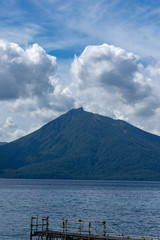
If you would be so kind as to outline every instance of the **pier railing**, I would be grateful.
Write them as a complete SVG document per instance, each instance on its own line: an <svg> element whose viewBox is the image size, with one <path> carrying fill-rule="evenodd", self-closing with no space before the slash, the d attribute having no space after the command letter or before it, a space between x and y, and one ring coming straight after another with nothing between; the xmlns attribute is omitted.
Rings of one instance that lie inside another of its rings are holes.
<svg viewBox="0 0 160 240"><path fill-rule="evenodd" d="M90 239L95 240L119 240L123 239L128 240L126 239L133 240L160 240L160 237L138 236L125 235L120 233L109 226L107 225L105 221L88 221L79 219L79 220L64 218L61 220L50 220L49 217L41 217L35 216L37 217L32 217L31 222L31 226L30 239L32 240L35 236L39 239L64 239L68 240L68 239L72 240L77 239L86 240Z"/></svg>

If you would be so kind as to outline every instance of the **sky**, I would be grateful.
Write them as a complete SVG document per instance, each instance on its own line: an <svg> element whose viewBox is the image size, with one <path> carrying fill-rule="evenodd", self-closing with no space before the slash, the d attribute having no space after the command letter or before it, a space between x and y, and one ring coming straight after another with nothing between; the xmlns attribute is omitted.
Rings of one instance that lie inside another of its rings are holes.
<svg viewBox="0 0 160 240"><path fill-rule="evenodd" d="M118 119L124 120L144 130L154 134L160 135L160 13L160 0L124 0L18 0L0 0L0 114L0 142L10 142L34 131L55 118L74 108L82 107L87 111Z"/></svg>

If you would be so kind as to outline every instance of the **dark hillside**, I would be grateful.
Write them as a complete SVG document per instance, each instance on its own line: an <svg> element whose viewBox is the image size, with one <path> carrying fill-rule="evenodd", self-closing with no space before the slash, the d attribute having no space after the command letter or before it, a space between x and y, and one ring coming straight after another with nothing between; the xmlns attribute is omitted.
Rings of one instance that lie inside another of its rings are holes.
<svg viewBox="0 0 160 240"><path fill-rule="evenodd" d="M40 178L88 179L108 179L153 180L160 180L160 137L141 130L123 121L113 119L84 111L81 107L80 109L74 109L47 124L40 129L29 135L8 144L0 147L0 177L7 177Z"/></svg>
<svg viewBox="0 0 160 240"><path fill-rule="evenodd" d="M0 142L0 146L1 146L7 143L8 142Z"/></svg>

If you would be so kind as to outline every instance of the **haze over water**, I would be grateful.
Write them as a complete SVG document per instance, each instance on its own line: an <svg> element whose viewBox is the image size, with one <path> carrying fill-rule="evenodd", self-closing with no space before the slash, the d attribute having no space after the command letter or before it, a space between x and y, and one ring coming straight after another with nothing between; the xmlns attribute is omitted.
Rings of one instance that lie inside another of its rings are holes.
<svg viewBox="0 0 160 240"><path fill-rule="evenodd" d="M90 181L58 180L36 180L0 179L0 239L13 240L29 239L30 229L30 221L32 216L48 216L52 219L60 220L64 217L65 218L106 221L105 223L119 232L127 235L152 236L160 236L160 182L137 182L115 181Z"/></svg>

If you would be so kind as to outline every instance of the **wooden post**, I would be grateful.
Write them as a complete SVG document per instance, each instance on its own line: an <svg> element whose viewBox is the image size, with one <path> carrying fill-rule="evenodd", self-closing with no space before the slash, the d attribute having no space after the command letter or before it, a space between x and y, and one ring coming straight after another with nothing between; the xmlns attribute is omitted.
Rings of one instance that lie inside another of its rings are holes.
<svg viewBox="0 0 160 240"><path fill-rule="evenodd" d="M67 224L68 220L66 218L65 223L65 230L67 233Z"/></svg>
<svg viewBox="0 0 160 240"><path fill-rule="evenodd" d="M31 223L30 236L30 240L32 240L32 233L33 221L33 216L31 219Z"/></svg>
<svg viewBox="0 0 160 240"><path fill-rule="evenodd" d="M79 227L80 235L82 230L82 225L81 224L82 220L79 220L79 225L80 223Z"/></svg>
<svg viewBox="0 0 160 240"><path fill-rule="evenodd" d="M103 222L104 226L104 236L106 236L106 222L105 221Z"/></svg>
<svg viewBox="0 0 160 240"><path fill-rule="evenodd" d="M63 233L65 230L65 223L64 218L62 219L63 223Z"/></svg>
<svg viewBox="0 0 160 240"><path fill-rule="evenodd" d="M91 222L89 222L88 230L89 236L91 233Z"/></svg>
<svg viewBox="0 0 160 240"><path fill-rule="evenodd" d="M63 232L67 232L67 222L68 220L63 218L62 220L63 222Z"/></svg>
<svg viewBox="0 0 160 240"><path fill-rule="evenodd" d="M48 232L49 220L48 222L49 217L46 217L46 240L48 240Z"/></svg>
<svg viewBox="0 0 160 240"><path fill-rule="evenodd" d="M44 229L44 217L42 217L42 232Z"/></svg>
<svg viewBox="0 0 160 240"><path fill-rule="evenodd" d="M36 222L36 231L38 231L38 217L37 215Z"/></svg>
<svg viewBox="0 0 160 240"><path fill-rule="evenodd" d="M49 217L46 217L46 230L48 233L49 221L49 219L48 221Z"/></svg>

